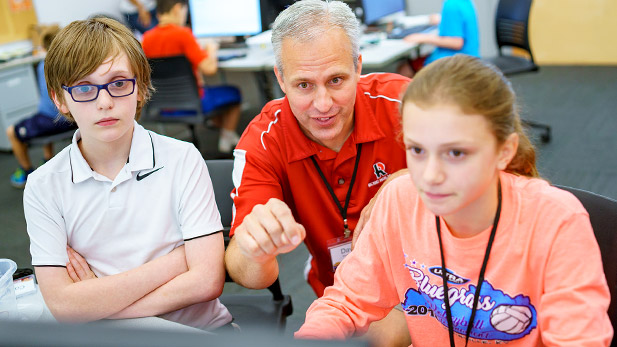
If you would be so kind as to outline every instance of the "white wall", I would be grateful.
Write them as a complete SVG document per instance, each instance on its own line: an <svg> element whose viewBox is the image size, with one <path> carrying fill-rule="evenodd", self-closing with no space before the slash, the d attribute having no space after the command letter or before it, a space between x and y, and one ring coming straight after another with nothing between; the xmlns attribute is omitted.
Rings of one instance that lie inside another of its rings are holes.
<svg viewBox="0 0 617 347"><path fill-rule="evenodd" d="M56 23L63 27L75 20L80 20L85 19L94 14L105 14L119 20L124 20L119 9L119 0L33 0L39 24L49 24Z"/></svg>
<svg viewBox="0 0 617 347"><path fill-rule="evenodd" d="M497 55L497 50L494 31L494 24L495 16L498 0L474 0L474 4L477 12L480 37L480 55L483 57L492 57ZM435 13L439 13L441 10L443 2L442 0L407 0L407 12L411 15Z"/></svg>

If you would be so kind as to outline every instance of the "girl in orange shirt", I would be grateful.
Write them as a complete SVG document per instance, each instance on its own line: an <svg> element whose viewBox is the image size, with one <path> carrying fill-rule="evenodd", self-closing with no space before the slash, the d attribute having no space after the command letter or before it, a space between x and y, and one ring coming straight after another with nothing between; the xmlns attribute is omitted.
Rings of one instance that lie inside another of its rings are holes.
<svg viewBox="0 0 617 347"><path fill-rule="evenodd" d="M337 269L334 283L308 310L305 323L295 336L305 338L345 338L365 332L371 322L381 319L397 304L401 304L414 346L482 346L506 343L510 346L609 346L613 332L607 313L610 297L597 244L585 209L573 195L551 186L537 175L534 148L522 130L511 85L496 69L471 56L458 55L438 60L419 72L402 99L403 129L409 173L394 180L385 187L378 198L371 216L353 251Z"/></svg>

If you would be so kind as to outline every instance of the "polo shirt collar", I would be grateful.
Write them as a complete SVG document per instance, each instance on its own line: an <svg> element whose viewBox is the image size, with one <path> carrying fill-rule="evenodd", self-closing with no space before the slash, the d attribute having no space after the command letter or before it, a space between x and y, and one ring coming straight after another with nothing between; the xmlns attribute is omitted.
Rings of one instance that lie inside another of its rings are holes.
<svg viewBox="0 0 617 347"><path fill-rule="evenodd" d="M295 116L292 113L287 96L282 101L282 108L279 116L285 135L284 137L287 150L287 158L288 162L299 161L310 157L316 155L321 159L328 159L336 157L337 153L316 143L308 138L302 131ZM343 149L348 146L348 141L355 148L355 144L373 142L385 138L385 134L377 118L378 117L369 101L370 96L364 94L364 91L358 86L356 91L356 95L354 109L354 129L339 153L343 153Z"/></svg>
<svg viewBox="0 0 617 347"><path fill-rule="evenodd" d="M154 146L149 132L134 120L134 126L132 142L127 165L130 171L138 171L148 169L153 169L155 164ZM72 178L73 183L80 183L90 178L94 177L93 171L83 156L78 146L78 142L81 138L80 130L78 129L75 133L72 140L69 153Z"/></svg>
<svg viewBox="0 0 617 347"><path fill-rule="evenodd" d="M128 164L130 171L139 171L149 169L154 169L156 164L156 160L153 141L149 131L144 128L135 121L133 137L130 150Z"/></svg>

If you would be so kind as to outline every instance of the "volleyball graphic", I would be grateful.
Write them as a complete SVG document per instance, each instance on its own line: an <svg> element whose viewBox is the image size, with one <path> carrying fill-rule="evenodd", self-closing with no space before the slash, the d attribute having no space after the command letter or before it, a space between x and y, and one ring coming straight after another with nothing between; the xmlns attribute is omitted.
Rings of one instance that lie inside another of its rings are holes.
<svg viewBox="0 0 617 347"><path fill-rule="evenodd" d="M519 334L525 331L532 321L532 313L529 307L525 306L511 305L500 305L493 310L490 317L491 324L496 330L510 334Z"/></svg>

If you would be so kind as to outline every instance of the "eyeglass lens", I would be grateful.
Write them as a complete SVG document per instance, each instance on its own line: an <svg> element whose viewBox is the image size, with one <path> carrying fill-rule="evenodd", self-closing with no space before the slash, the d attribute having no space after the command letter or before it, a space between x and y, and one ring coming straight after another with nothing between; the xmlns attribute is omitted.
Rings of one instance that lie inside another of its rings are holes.
<svg viewBox="0 0 617 347"><path fill-rule="evenodd" d="M134 82L131 80L119 80L101 86L99 87L95 85L82 85L72 88L71 93L73 98L77 101L86 101L93 100L97 98L100 89L106 89L112 97L119 97L126 96L132 94L134 86Z"/></svg>

